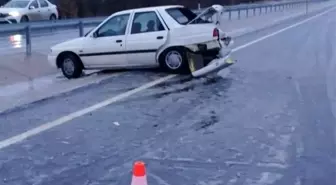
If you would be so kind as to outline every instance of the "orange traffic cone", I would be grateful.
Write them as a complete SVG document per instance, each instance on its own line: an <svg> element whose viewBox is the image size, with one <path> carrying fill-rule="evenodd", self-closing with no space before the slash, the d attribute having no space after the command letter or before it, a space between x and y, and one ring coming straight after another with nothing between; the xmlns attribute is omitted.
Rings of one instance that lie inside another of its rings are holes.
<svg viewBox="0 0 336 185"><path fill-rule="evenodd" d="M133 173L131 185L148 185L147 182L146 171L145 167L145 163L141 161L138 161L134 163L133 169Z"/></svg>

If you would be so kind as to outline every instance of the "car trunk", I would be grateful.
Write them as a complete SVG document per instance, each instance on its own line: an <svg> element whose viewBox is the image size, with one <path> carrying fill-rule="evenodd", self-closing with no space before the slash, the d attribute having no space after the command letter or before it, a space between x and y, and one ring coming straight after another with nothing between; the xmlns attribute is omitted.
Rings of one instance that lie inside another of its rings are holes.
<svg viewBox="0 0 336 185"><path fill-rule="evenodd" d="M219 25L220 23L220 17L223 12L224 12L224 7L220 5L213 5L207 8L202 12L194 19L189 22L188 24L200 24L198 23L203 21L201 20L205 20L209 22L210 22L215 25Z"/></svg>

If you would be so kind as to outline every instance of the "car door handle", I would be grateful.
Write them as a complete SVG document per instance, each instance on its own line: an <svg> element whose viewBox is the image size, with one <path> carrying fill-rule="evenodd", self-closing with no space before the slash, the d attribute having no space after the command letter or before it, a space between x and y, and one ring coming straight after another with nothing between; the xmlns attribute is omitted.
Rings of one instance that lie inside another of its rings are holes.
<svg viewBox="0 0 336 185"><path fill-rule="evenodd" d="M157 39L163 39L163 36L158 36Z"/></svg>
<svg viewBox="0 0 336 185"><path fill-rule="evenodd" d="M123 41L121 40L116 40L117 43L121 43Z"/></svg>

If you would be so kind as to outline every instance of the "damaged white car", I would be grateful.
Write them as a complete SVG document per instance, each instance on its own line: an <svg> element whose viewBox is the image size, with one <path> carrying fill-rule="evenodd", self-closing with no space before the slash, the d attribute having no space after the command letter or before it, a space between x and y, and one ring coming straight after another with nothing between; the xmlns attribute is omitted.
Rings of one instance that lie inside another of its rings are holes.
<svg viewBox="0 0 336 185"><path fill-rule="evenodd" d="M230 58L232 40L219 29L219 17L224 8L219 5L213 5L198 15L186 7L176 5L172 6L163 6L143 8L121 11L113 14L83 37L64 42L52 47L48 57L49 62L54 66L61 69L65 77L69 78L77 78L81 76L83 70L88 69L103 69L138 68L160 67L172 73L178 73L183 74L190 73L195 77L202 76L212 72L217 71L232 65L235 61Z"/></svg>

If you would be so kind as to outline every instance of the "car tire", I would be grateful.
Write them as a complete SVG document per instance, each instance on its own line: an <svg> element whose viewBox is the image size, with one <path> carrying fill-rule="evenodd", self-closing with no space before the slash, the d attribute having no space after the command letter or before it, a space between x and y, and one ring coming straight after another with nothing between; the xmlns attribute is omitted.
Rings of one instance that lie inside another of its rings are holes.
<svg viewBox="0 0 336 185"><path fill-rule="evenodd" d="M69 79L75 78L79 78L81 75L83 71L83 67L81 62L79 58L76 55L72 54L66 54L59 60L61 60L60 67L64 76Z"/></svg>
<svg viewBox="0 0 336 185"><path fill-rule="evenodd" d="M181 47L172 47L174 48L169 48L167 49L160 55L159 60L160 66L166 71L176 74L190 74L190 71L188 62L186 54L185 49Z"/></svg>
<svg viewBox="0 0 336 185"><path fill-rule="evenodd" d="M50 15L49 21L50 20L51 21L55 21L57 19L55 14L54 14Z"/></svg>
<svg viewBox="0 0 336 185"><path fill-rule="evenodd" d="M29 20L28 16L25 15L21 17L20 22L20 23L29 22Z"/></svg>

